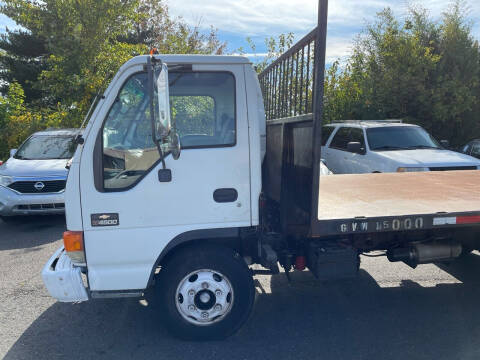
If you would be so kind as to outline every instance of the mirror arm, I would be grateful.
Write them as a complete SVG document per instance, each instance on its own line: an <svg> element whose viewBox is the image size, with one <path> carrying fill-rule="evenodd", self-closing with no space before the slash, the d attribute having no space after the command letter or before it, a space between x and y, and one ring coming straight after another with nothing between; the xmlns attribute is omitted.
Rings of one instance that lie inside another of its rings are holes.
<svg viewBox="0 0 480 360"><path fill-rule="evenodd" d="M165 171L166 167L163 151L160 144L159 140L155 136L156 132L155 125L154 100L154 68L156 63L161 62L161 60L157 60L152 54L147 58L148 85L150 98L150 113L152 132L152 139L158 150L160 158L162 162L162 167Z"/></svg>

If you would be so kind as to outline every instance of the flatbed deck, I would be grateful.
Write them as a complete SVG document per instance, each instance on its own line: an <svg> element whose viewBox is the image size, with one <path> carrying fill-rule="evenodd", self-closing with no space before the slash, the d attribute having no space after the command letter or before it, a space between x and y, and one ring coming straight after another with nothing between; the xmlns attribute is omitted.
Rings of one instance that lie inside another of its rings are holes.
<svg viewBox="0 0 480 360"><path fill-rule="evenodd" d="M480 170L471 171L455 171L433 172L364 174L321 176L319 191L318 222L312 230L315 236L330 235L338 233L373 232L424 229L445 226L480 223ZM470 219L459 218L465 216Z"/></svg>

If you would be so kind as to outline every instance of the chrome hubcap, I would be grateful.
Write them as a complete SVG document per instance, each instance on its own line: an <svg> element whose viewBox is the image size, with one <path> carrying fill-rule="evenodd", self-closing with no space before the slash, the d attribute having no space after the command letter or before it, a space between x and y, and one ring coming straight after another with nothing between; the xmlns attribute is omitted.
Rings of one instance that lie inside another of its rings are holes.
<svg viewBox="0 0 480 360"><path fill-rule="evenodd" d="M184 277L177 287L176 296L176 305L179 312L184 319L193 324L198 325L210 325L219 321L229 313L232 307L234 298L233 289L228 279L222 273L208 269L202 269L193 272Z"/></svg>

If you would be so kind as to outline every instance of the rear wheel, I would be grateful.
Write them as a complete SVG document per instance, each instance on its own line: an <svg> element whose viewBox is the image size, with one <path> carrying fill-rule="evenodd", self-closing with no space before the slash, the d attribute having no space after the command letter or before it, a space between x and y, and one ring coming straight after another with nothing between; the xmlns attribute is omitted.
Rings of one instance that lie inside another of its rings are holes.
<svg viewBox="0 0 480 360"><path fill-rule="evenodd" d="M231 249L210 245L188 247L175 254L162 266L155 289L162 311L161 321L166 323L169 329L175 336L186 339L197 340L223 339L238 331L248 318L253 308L255 293L254 285L251 273L243 259Z"/></svg>

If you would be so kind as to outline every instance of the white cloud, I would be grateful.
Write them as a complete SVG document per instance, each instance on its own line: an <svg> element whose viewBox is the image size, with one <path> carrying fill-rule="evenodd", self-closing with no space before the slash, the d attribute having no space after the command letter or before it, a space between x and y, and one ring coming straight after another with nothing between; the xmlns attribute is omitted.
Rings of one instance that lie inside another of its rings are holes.
<svg viewBox="0 0 480 360"><path fill-rule="evenodd" d="M200 24L205 27L212 25L222 30L244 33L246 35L262 35L281 32L300 31L306 32L316 25L317 17L317 0L247 0L243 1L233 0L183 0L181 1L170 1L169 6L172 14L183 17L188 22L193 25ZM329 2L329 24L334 25L339 24L347 26L360 25L364 19L370 18L377 12L388 6L400 10L406 6L404 1L368 0L338 0Z"/></svg>
<svg viewBox="0 0 480 360"><path fill-rule="evenodd" d="M351 53L353 42L350 37L346 38L338 37L327 37L326 54L326 62L331 63L338 59L343 59L347 57Z"/></svg>
<svg viewBox="0 0 480 360"><path fill-rule="evenodd" d="M242 36L256 36L260 37L275 36L283 33L294 32L298 38L309 32L316 25L318 1L314 0L198 0L170 0L168 4L172 15L181 16L191 25L207 28L211 25L220 30ZM386 7L390 7L398 15L405 15L410 4L418 4L430 10L431 17L438 18L451 2L451 0L331 0L329 4L329 20L327 54L327 61L348 55L354 37L363 26L374 18L375 14ZM472 19L480 19L480 2L476 0L470 0L468 16ZM480 32L480 27L476 26L473 33L479 38Z"/></svg>
<svg viewBox="0 0 480 360"><path fill-rule="evenodd" d="M290 29L289 31L299 31L310 27L315 21L315 4L308 0L298 0L294 2L286 0L246 0L242 1L234 0L184 0L180 1L169 1L169 7L172 14L178 16L182 16L186 21L192 25L200 24L205 27L212 25L222 30L241 33L247 36L262 35L267 34L273 29L278 30L283 27Z"/></svg>
<svg viewBox="0 0 480 360"><path fill-rule="evenodd" d="M14 30L22 28L16 24L13 20L9 18L5 15L4 14L0 14L0 32L5 32L7 27L8 27L9 30Z"/></svg>

